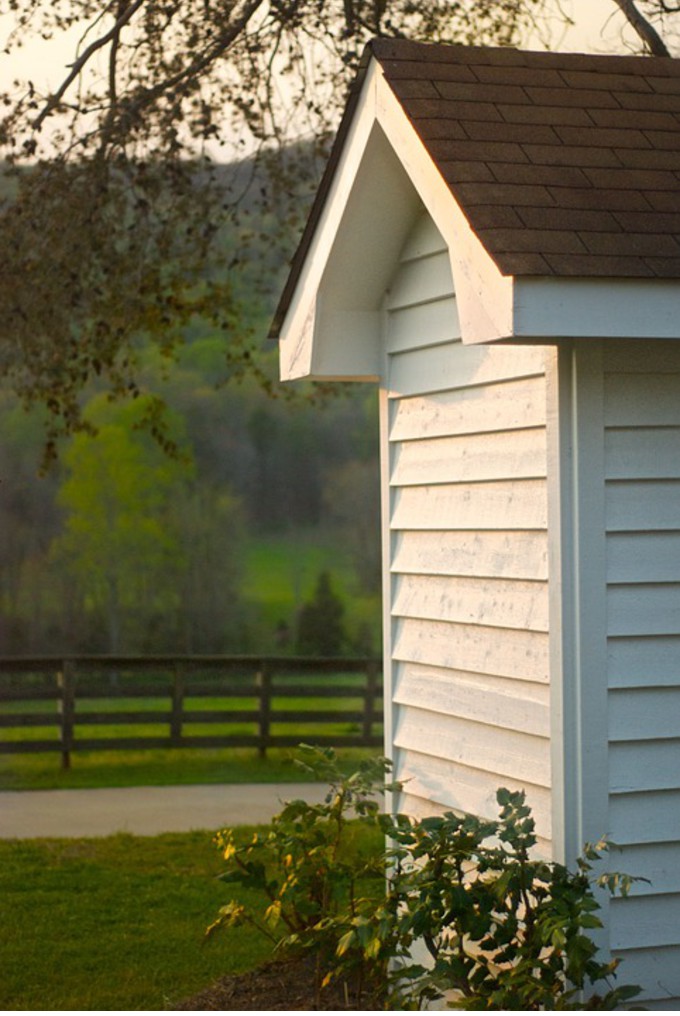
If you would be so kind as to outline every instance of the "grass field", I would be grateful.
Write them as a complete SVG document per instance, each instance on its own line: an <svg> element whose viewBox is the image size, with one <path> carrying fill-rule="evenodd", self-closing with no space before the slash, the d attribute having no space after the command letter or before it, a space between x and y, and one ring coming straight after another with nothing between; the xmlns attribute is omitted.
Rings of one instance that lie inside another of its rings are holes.
<svg viewBox="0 0 680 1016"><path fill-rule="evenodd" d="M337 539L325 538L323 534L313 530L270 536L260 536L246 540L244 568L245 577L242 589L243 599L256 606L260 629L259 635L266 645L281 619L293 627L295 618L302 605L312 597L319 573L323 571L329 572L334 590L344 602L346 627L350 638L355 638L363 631L369 631L374 651L379 652L381 643L381 599L379 593L368 595L358 588L354 566L349 556L338 548Z"/></svg>
<svg viewBox="0 0 680 1016"><path fill-rule="evenodd" d="M152 750L139 751L109 751L74 753L71 770L60 769L60 756L56 753L28 755L0 755L0 790L32 790L140 786L160 786L200 784L305 782L310 778L293 763L294 749L269 749L266 760L259 758L255 749L192 749ZM358 760L375 755L375 749L336 749L342 764L350 772Z"/></svg>
<svg viewBox="0 0 680 1016"><path fill-rule="evenodd" d="M226 886L214 877L224 868L209 831L148 837L120 835L98 839L0 841L0 1008L11 1010L161 1010L173 1007L224 974L254 968L270 954L270 947L257 932L246 926L204 942L203 933L222 905L234 898L247 905L256 905L259 897L241 887ZM359 840L360 848L380 848L376 832L367 830ZM250 838L253 829L240 828L238 838Z"/></svg>
<svg viewBox="0 0 680 1016"><path fill-rule="evenodd" d="M268 946L248 927L234 935L202 943L203 930L233 893L214 878L221 869L221 860L211 841L210 832L144 838L121 835L101 839L14 841L0 842L0 949L3 973L0 979L0 1007L13 1010L50 1009L60 1010L167 1009L223 974L252 968L269 954Z"/></svg>

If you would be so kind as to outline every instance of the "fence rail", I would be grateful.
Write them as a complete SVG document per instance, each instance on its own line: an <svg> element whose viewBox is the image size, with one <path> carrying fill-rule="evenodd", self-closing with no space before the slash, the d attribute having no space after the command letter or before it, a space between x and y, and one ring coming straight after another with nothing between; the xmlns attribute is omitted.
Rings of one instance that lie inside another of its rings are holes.
<svg viewBox="0 0 680 1016"><path fill-rule="evenodd" d="M19 658L0 657L0 728L14 731L11 738L0 736L0 753L60 751L63 768L69 768L73 751L172 748L256 747L262 756L269 747L295 746L303 739L339 747L376 747L382 744L381 661L374 659L345 659L242 656L76 656ZM110 727L109 736L97 736L104 727ZM148 728L137 737L134 727ZM201 709L201 699L211 701Z"/></svg>

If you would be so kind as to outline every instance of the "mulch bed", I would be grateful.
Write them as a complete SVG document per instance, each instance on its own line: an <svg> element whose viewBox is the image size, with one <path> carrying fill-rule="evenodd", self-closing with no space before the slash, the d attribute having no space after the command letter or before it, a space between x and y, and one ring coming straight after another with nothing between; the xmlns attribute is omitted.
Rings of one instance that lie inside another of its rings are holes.
<svg viewBox="0 0 680 1016"><path fill-rule="evenodd" d="M254 971L223 977L193 997L175 1006L175 1010L211 1011L260 1010L268 1011L303 1010L344 1011L378 1011L383 1007L367 1005L363 1001L358 1005L350 1004L342 984L331 984L322 991L320 1005L316 1003L314 987L314 964L310 957L298 959L268 963Z"/></svg>

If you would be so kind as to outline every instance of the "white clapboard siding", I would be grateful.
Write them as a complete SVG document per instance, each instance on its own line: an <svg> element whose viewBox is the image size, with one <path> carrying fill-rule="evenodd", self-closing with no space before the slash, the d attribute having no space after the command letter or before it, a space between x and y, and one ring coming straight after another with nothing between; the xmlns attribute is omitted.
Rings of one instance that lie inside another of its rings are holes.
<svg viewBox="0 0 680 1016"><path fill-rule="evenodd" d="M680 582L659 584L641 583L610 586L608 594L608 631L612 636L621 635L680 635Z"/></svg>
<svg viewBox="0 0 680 1016"><path fill-rule="evenodd" d="M622 848L611 847L606 864L614 870L623 872L641 879L632 884L630 891L631 896L640 896L657 895L668 892L673 893L680 893L680 867L677 862L680 843L676 842L648 845L635 845Z"/></svg>
<svg viewBox="0 0 680 1016"><path fill-rule="evenodd" d="M623 846L628 845L649 843L680 842L680 790L672 789L613 795L610 802L610 834L613 841Z"/></svg>
<svg viewBox="0 0 680 1016"><path fill-rule="evenodd" d="M475 347L462 345L448 254L432 223L424 216L406 245L385 302L385 336L387 413L383 450L383 495L389 514L389 588L385 603L386 627L391 639L391 751L397 778L409 780L400 801L420 816L447 808L497 817L495 794L500 785L531 790L546 853L550 834L550 750L548 638L545 350L539 347Z"/></svg>
<svg viewBox="0 0 680 1016"><path fill-rule="evenodd" d="M506 729L475 723L453 716L438 714L426 709L411 708L399 710L394 735L395 746L400 749L422 750L427 745L428 754L484 771L492 775L491 784L499 785L499 781L509 777L547 787L550 781L550 747L548 739Z"/></svg>
<svg viewBox="0 0 680 1016"><path fill-rule="evenodd" d="M396 619L393 643L394 659L499 676L526 681L548 683L549 646L547 634L510 629L499 629L478 625L467 625L407 618Z"/></svg>
<svg viewBox="0 0 680 1016"><path fill-rule="evenodd" d="M677 972L680 968L680 947L675 946L649 948L632 948L623 955L623 963L619 970L618 983L639 985L644 991L640 997L644 1002L634 999L627 1004L630 1010L635 1006L651 1011L677 1011L680 1007L680 998L669 992L668 986L677 980Z"/></svg>
<svg viewBox="0 0 680 1016"><path fill-rule="evenodd" d="M604 383L605 403L605 424L606 428L627 427L680 426L680 405L677 398L677 374L650 374L641 376L632 374L606 374Z"/></svg>
<svg viewBox="0 0 680 1016"><path fill-rule="evenodd" d="M626 583L635 582L648 583L677 582L680 571L680 528L674 532L665 531L657 532L611 533L607 539L607 579L609 583Z"/></svg>
<svg viewBox="0 0 680 1016"><path fill-rule="evenodd" d="M392 523L393 529L441 529L443 524L449 529L492 529L545 530L547 525L547 502L545 481L539 480L508 480L504 482L490 482L449 484L399 488L393 491L393 508Z"/></svg>
<svg viewBox="0 0 680 1016"><path fill-rule="evenodd" d="M680 683L677 687L640 687L633 689L618 689L609 691L609 736L612 741L628 741L647 740L657 738L678 738L680 744Z"/></svg>
<svg viewBox="0 0 680 1016"><path fill-rule="evenodd" d="M610 786L612 794L656 790L654 789L671 790L680 789L680 742L676 736L656 740L616 743L612 741L609 752L609 772ZM677 701L675 705L676 713L678 706Z"/></svg>
<svg viewBox="0 0 680 1016"><path fill-rule="evenodd" d="M605 434L606 479L680 479L680 427L641 427L609 430Z"/></svg>
<svg viewBox="0 0 680 1016"><path fill-rule="evenodd" d="M614 899L610 904L613 929L611 944L613 950L623 950L648 947L671 946L677 943L678 923L680 919L680 894L661 894L657 896L641 897L630 897L626 899Z"/></svg>
<svg viewBox="0 0 680 1016"><path fill-rule="evenodd" d="M609 481L606 486L606 505L607 527L609 532L624 531L675 530L678 525L678 505L680 505L680 480L669 479L665 481L660 480L635 482Z"/></svg>
<svg viewBox="0 0 680 1016"><path fill-rule="evenodd" d="M680 685L680 637L673 636L665 637L629 637L607 638L608 674L610 688L633 688L642 685Z"/></svg>
<svg viewBox="0 0 680 1016"><path fill-rule="evenodd" d="M443 391L454 388L463 389L471 385L483 385L501 379L507 380L533 376L544 372L545 357L542 347L501 347L467 346L455 344L455 355L442 355L441 347L415 349L392 357L389 372L389 394L393 397L411 396Z"/></svg>
<svg viewBox="0 0 680 1016"><path fill-rule="evenodd" d="M400 761L405 793L402 797L402 809L411 814L415 812L422 816L437 811L449 810L459 813L471 813L485 819L498 819L499 809L496 794L498 787L492 786L485 772L417 751L406 750L400 753ZM537 835L544 840L549 840L551 835L550 789L529 782L506 778L503 783L504 787L512 792L525 789L536 825ZM407 800L410 804L410 810L406 804Z"/></svg>
<svg viewBox="0 0 680 1016"><path fill-rule="evenodd" d="M546 477L546 448L545 427L495 434L483 434L404 441L395 449L392 468L391 483L395 486L438 484L450 482L482 481L508 477L525 478Z"/></svg>
<svg viewBox="0 0 680 1016"><path fill-rule="evenodd" d="M549 691L548 686L527 682L514 681L509 688L507 680L493 675L483 675L453 670L446 670L403 662L397 667L394 684L394 699L399 705L417 707L426 702L431 711L453 716L492 726L503 727L545 737L550 734Z"/></svg>
<svg viewBox="0 0 680 1016"><path fill-rule="evenodd" d="M519 380L503 381L438 392L429 395L398 399L391 404L390 439L395 442L405 440L479 433L511 431L527 427L544 426L546 421L546 398L544 376L540 375Z"/></svg>
<svg viewBox="0 0 680 1016"><path fill-rule="evenodd" d="M545 530L528 532L488 531L460 531L453 538L451 532L437 531L403 531L395 533L393 545L392 568L393 572L408 573L487 577L495 575L501 578L546 581L548 576L547 534Z"/></svg>
<svg viewBox="0 0 680 1016"><path fill-rule="evenodd" d="M456 301L453 296L446 296L428 303L405 307L394 311L391 315L391 326L388 337L388 353L402 352L416 348L460 340L460 328Z"/></svg>
<svg viewBox="0 0 680 1016"><path fill-rule="evenodd" d="M602 352L605 375L617 377L623 374L633 374L638 376L650 373L657 374L669 373L680 374L680 344L672 341L645 339L641 342L636 341L604 343Z"/></svg>
<svg viewBox="0 0 680 1016"><path fill-rule="evenodd" d="M651 878L653 886L635 890L628 899L614 901L610 907L611 947L623 957L626 980L644 980L644 1006L656 1009L653 1000L680 993L680 641L680 351L670 343L614 343L604 351L604 454L606 527L609 780L609 835L625 848L617 869ZM662 971L655 985L650 961L669 948L675 967Z"/></svg>
<svg viewBox="0 0 680 1016"><path fill-rule="evenodd" d="M447 251L442 251L405 261L401 264L387 294L386 306L388 310L398 310L406 307L422 305L435 302L452 295L451 286L451 269Z"/></svg>
<svg viewBox="0 0 680 1016"><path fill-rule="evenodd" d="M426 576L409 574L394 577L392 614L397 616L484 625L489 626L548 632L548 604L543 583L513 581L502 579L457 578L454 582L450 576Z"/></svg>

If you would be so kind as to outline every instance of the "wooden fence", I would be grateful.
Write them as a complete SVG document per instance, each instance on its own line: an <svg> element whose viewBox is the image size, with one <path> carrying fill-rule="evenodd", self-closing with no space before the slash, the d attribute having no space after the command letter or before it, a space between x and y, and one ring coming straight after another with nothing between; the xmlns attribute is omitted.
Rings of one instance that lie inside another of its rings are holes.
<svg viewBox="0 0 680 1016"><path fill-rule="evenodd" d="M373 659L322 659L279 657L209 656L147 656L141 657L81 656L74 657L0 658L0 727L13 733L0 738L0 753L60 751L63 767L68 769L73 751L117 749L255 747L263 756L268 748L298 745L301 741L345 747L382 745L382 718L381 661ZM134 736L134 728L147 727L142 736ZM207 708L201 708L201 700L210 699Z"/></svg>

